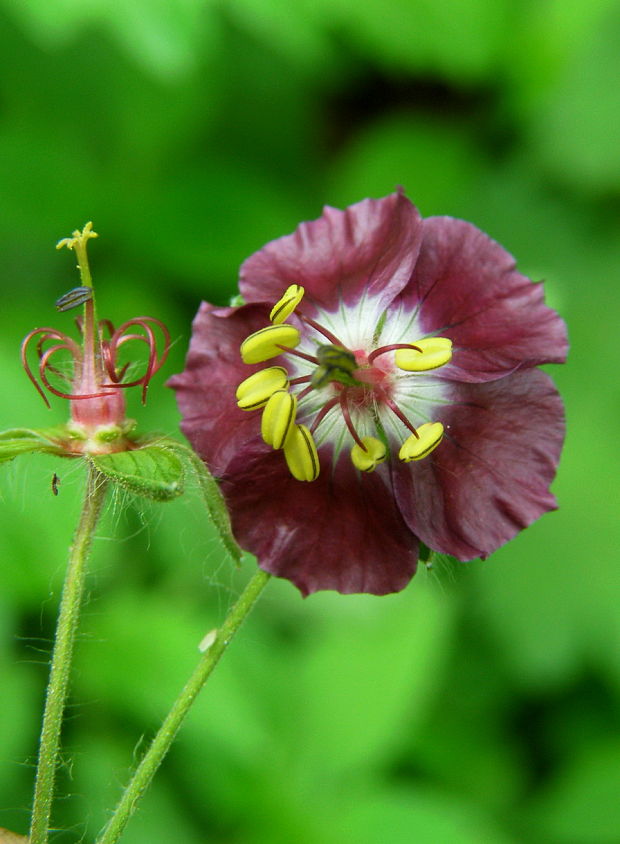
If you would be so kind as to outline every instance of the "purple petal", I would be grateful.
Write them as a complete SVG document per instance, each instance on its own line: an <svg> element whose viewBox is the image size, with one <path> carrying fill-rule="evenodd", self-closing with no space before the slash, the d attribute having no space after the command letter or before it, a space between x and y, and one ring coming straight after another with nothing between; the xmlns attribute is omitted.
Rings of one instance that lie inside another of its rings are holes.
<svg viewBox="0 0 620 844"><path fill-rule="evenodd" d="M363 296L377 299L378 309L383 310L409 281L419 251L422 234L422 224L418 211L402 193L398 192L379 200L367 199L342 211L326 206L320 219L300 224L294 233L272 241L245 261L241 268L240 290L247 302L276 302L290 284L303 285L310 300L325 310L336 311L342 299L350 307ZM306 299L301 307L310 313L310 304Z"/></svg>
<svg viewBox="0 0 620 844"><path fill-rule="evenodd" d="M444 374L451 379L475 382L492 380L524 366L529 367L548 362L564 362L568 348L565 325L556 312L544 305L543 287L515 271L515 259L498 244L474 226L464 221L447 217L431 217L423 221L423 242L414 275L401 298L406 308L418 308L422 327L426 333L444 335L452 339L455 346L454 358Z"/></svg>
<svg viewBox="0 0 620 844"><path fill-rule="evenodd" d="M281 452L274 452L262 443L246 446L229 465L221 485L231 512L233 532L241 546L256 555L260 566L267 571L290 580L306 595L317 590L330 589L343 593L385 594L398 591L405 587L415 572L418 553L418 541L407 528L396 506L386 473L364 474L360 477L351 464L348 455L343 453L335 469L330 466L330 455L320 450L322 473L316 481L308 483L296 481L289 473Z"/></svg>
<svg viewBox="0 0 620 844"><path fill-rule="evenodd" d="M564 436L564 416L562 402L550 378L538 369L513 373L503 379L483 384L454 384L454 402L441 420L447 426L444 438L432 455L416 463L393 467L396 499L407 524L429 548L466 560L479 556L487 556L544 513L556 507L556 502L548 487L555 474Z"/></svg>
<svg viewBox="0 0 620 844"><path fill-rule="evenodd" d="M239 349L242 341L251 333L268 324L269 309L262 306L252 305L239 308L218 308L203 302L194 320L192 336L185 369L181 374L174 376L166 383L176 391L177 402L183 418L181 428L197 452L205 461L214 475L223 474L227 464L249 440L259 437L260 417L253 412L240 410L237 406L235 392L240 382L259 369L264 368L263 364L252 366L242 363Z"/></svg>

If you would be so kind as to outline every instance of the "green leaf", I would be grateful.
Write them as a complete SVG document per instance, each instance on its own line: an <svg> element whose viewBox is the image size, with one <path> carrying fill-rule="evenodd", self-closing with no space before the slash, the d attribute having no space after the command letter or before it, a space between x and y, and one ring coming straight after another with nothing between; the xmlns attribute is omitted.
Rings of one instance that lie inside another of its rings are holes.
<svg viewBox="0 0 620 844"><path fill-rule="evenodd" d="M470 197L478 191L484 168L483 152L470 124L450 115L420 117L401 110L382 115L358 130L344 147L335 163L330 194L331 200L338 205L356 201L359 196L381 196L395 184L401 184L424 215L450 213L465 216L469 210Z"/></svg>
<svg viewBox="0 0 620 844"><path fill-rule="evenodd" d="M490 844L509 844L513 841L496 824L473 805L465 803L457 796L434 789L417 785L408 789L400 788L369 788L366 793L357 790L354 800L341 799L337 822L344 834L342 840L367 844L388 841L392 844L408 844L413 841L428 842L449 842L453 844L476 844L481 841Z"/></svg>
<svg viewBox="0 0 620 844"><path fill-rule="evenodd" d="M510 29L512 5L504 0L477 0L474 13L472 5L458 0L445 0L439 3L428 0L362 0L315 0L312 16L322 15L332 31L342 31L345 43L354 45L371 65L376 63L392 72L396 71L421 76L437 76L455 80L460 87L471 80L481 79L493 75Z"/></svg>
<svg viewBox="0 0 620 844"><path fill-rule="evenodd" d="M240 562L242 552L232 533L228 509L221 491L217 482L199 456L190 448L174 440L167 440L167 447L175 451L191 469L198 481L212 522L218 533L221 541L230 556L237 566Z"/></svg>
<svg viewBox="0 0 620 844"><path fill-rule="evenodd" d="M391 751L401 747L403 734L421 723L440 688L454 615L452 602L433 588L431 577L423 570L417 574L415 588L384 597L379 604L370 596L353 596L347 600L346 615L328 612L341 596L323 593L312 597L313 604L321 607L322 623L314 622L312 642L296 670L300 703L288 724L296 737L296 763L305 778L320 775L323 783L360 775L385 762ZM380 637L372 620L372 612L382 614ZM325 747L330 748L329 760L325 758ZM324 686L326 677L330 677L328 686ZM299 723L305 728L299 732Z"/></svg>
<svg viewBox="0 0 620 844"><path fill-rule="evenodd" d="M152 73L165 78L189 71L195 66L202 51L211 44L212 17L198 0L169 0L165 3L154 3L143 0L126 5L121 15L113 5L78 0L50 0L44 3L19 0L14 4L14 11L23 28L43 47L55 49L76 37L87 27L96 26L109 28L131 56Z"/></svg>
<svg viewBox="0 0 620 844"><path fill-rule="evenodd" d="M616 738L604 737L584 750L571 756L553 779L548 783L534 802L530 817L547 840L552 840L558 844L567 844L578 841L582 844L600 844L617 841L620 827L620 804L617 798L620 787L620 743Z"/></svg>
<svg viewBox="0 0 620 844"><path fill-rule="evenodd" d="M90 459L98 470L113 482L137 495L160 501L170 500L182 494L184 474L182 462L172 450L159 444L148 444L138 449L103 455L90 455Z"/></svg>
<svg viewBox="0 0 620 844"><path fill-rule="evenodd" d="M566 63L556 83L539 102L531 117L531 134L535 155L539 156L543 167L560 182L595 193L612 194L620 188L620 147L618 143L618 127L620 119L620 106L615 85L609 84L610 80L616 80L620 71L620 54L617 48L620 31L620 9L613 3L599 18L597 27L589 23L590 32L580 29L575 42L580 46L567 57Z"/></svg>
<svg viewBox="0 0 620 844"><path fill-rule="evenodd" d="M63 454L63 450L55 443L46 436L46 432L22 428L16 428L0 432L0 463L8 462L23 453L36 452L45 452L57 454Z"/></svg>

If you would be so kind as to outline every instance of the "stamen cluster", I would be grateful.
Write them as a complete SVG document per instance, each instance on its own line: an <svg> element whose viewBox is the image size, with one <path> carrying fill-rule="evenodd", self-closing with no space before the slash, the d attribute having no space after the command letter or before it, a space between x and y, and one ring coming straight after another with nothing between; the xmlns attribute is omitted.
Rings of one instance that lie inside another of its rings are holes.
<svg viewBox="0 0 620 844"><path fill-rule="evenodd" d="M236 392L237 405L243 410L262 409L261 434L266 445L282 451L291 474L299 481L314 481L319 476L320 466L314 433L333 408L339 409L353 443L349 453L352 463L360 471L371 472L389 457L389 445L377 412L378 407L387 407L411 433L400 446L398 457L403 462L421 460L432 452L442 440L445 427L439 422L426 422L416 429L394 401L394 386L398 371L419 375L447 364L452 358L452 341L445 337L429 337L410 343L400 343L377 347L372 350L350 350L330 331L303 313L299 307L306 291L299 285L291 285L270 311L270 325L256 331L245 339L240 348L242 360L247 364L258 364L285 354L300 358L314 366L312 374L291 378L284 365L270 366L254 373L240 383ZM317 390L325 392L325 401L309 426L297 421L300 405L309 394ZM314 355L298 350L303 335L298 327L285 321L294 314L302 326L322 336ZM376 435L360 436L352 419L353 409L372 419ZM376 359L389 354L390 358L376 365ZM302 388L298 395L293 391L298 387Z"/></svg>

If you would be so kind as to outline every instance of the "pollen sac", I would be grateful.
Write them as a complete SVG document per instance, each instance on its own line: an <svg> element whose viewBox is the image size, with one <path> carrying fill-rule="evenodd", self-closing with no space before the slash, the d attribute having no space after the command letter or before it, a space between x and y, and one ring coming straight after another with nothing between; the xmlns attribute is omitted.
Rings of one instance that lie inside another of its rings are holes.
<svg viewBox="0 0 620 844"><path fill-rule="evenodd" d="M92 299L93 297L93 291L92 287L85 286L81 286L73 289L59 298L55 304L58 311L66 311L79 306Z"/></svg>
<svg viewBox="0 0 620 844"><path fill-rule="evenodd" d="M387 458L387 449L384 443L380 440L371 436L362 437L362 442L365 447L364 451L357 442L351 450L350 454L353 465L361 471L367 472L371 472L382 462Z"/></svg>
<svg viewBox="0 0 620 844"><path fill-rule="evenodd" d="M399 458L405 462L422 459L431 453L439 444L443 438L444 428L440 422L433 423L425 423L417 429L418 437L412 434L403 444L399 452Z"/></svg>
<svg viewBox="0 0 620 844"><path fill-rule="evenodd" d="M282 367L274 366L259 371L250 376L240 383L236 392L236 396L238 407L243 410L253 410L264 406L274 392L286 389L288 382L288 372Z"/></svg>
<svg viewBox="0 0 620 844"><path fill-rule="evenodd" d="M310 482L315 480L319 476L320 466L316 446L312 434L305 425L296 424L291 431L284 446L284 455L290 472L296 480Z"/></svg>
<svg viewBox="0 0 620 844"><path fill-rule="evenodd" d="M403 370L413 372L424 372L438 368L449 362L452 357L452 342L449 338L441 337L432 337L415 341L416 349L398 349L395 353L395 362L397 367Z"/></svg>
<svg viewBox="0 0 620 844"><path fill-rule="evenodd" d="M285 390L278 390L272 394L265 406L261 421L261 434L264 441L275 449L280 449L284 446L294 424L297 406L297 397Z"/></svg>
<svg viewBox="0 0 620 844"><path fill-rule="evenodd" d="M300 341L300 334L297 328L288 324L270 325L255 332L244 340L240 348L242 358L245 364L260 363L282 354L282 347L291 348L297 346Z"/></svg>
<svg viewBox="0 0 620 844"><path fill-rule="evenodd" d="M303 287L299 285L290 285L281 298L274 306L270 314L270 319L273 324L281 324L292 314L302 299L305 291Z"/></svg>

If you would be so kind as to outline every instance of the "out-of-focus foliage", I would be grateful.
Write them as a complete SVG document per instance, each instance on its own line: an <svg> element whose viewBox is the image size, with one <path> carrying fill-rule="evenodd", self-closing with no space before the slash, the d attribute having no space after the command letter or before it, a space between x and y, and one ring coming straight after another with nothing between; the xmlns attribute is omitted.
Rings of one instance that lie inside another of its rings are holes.
<svg viewBox="0 0 620 844"><path fill-rule="evenodd" d="M18 342L35 325L71 326L71 314L54 314L53 301L78 282L70 258L53 250L54 242L91 218L101 238L90 249L101 314L118 323L143 312L167 321L175 340L168 372L180 371L199 299L223 303L234 293L239 262L265 242L318 215L323 203L339 206L403 186L424 213L463 216L483 228L518 256L520 269L545 283L548 300L568 321L572 347L570 363L553 373L566 399L569 434L555 490L561 506L486 562L420 573L404 593L386 598L316 595L304 602L287 582L273 582L214 676L123 840L130 844L166 841L232 844L447 844L613 844L620 839L620 590L617 447L620 298L620 5L614 0L443 0L156 0L0 0L0 186L2 427L53 425L67 414L60 401L48 412L19 369ZM121 494L114 500L96 541L65 737L55 844L93 840L141 751L198 657L197 644L220 621L255 564L231 572L192 491L166 505L133 504ZM76 462L26 455L3 468L0 480L0 827L26 832L47 659L67 549L79 507L82 469ZM178 414L161 372L150 388L149 405L130 409L142 428L177 435ZM54 471L60 478L58 497L49 488Z"/></svg>

